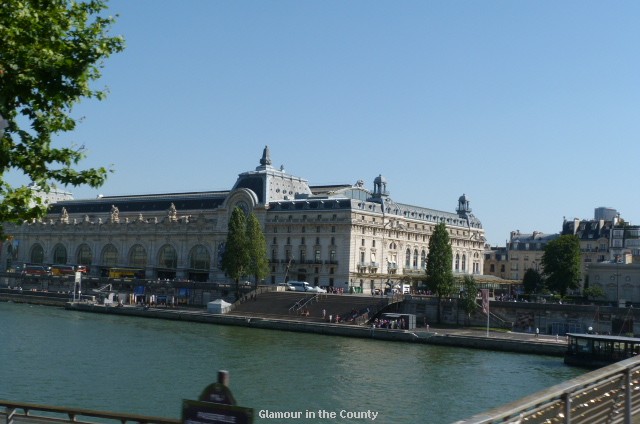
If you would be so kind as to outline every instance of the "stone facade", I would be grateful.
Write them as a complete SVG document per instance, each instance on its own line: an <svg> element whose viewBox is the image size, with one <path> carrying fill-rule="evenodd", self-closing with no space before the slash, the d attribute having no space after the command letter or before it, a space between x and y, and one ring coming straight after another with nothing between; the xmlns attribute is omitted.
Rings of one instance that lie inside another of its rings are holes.
<svg viewBox="0 0 640 424"><path fill-rule="evenodd" d="M148 279L183 279L219 282L228 281L220 268L230 214L236 206L255 214L263 226L271 272L263 283L276 284L288 279L308 281L311 285L330 286L367 292L374 288L385 288L387 283L398 282L404 277L424 273L430 233L438 222L445 222L452 242L454 273L482 275L485 238L481 223L471 212L469 199L464 195L459 198L456 212L446 212L394 202L390 197L386 180L380 175L374 181L374 191L367 190L361 180L352 185L310 186L305 179L291 175L271 165L270 152L266 146L257 169L240 174L232 190L174 194L118 196L103 196L96 199L60 201L51 205L49 214L44 220L4 226L11 240L0 252L0 271L22 263L64 263L88 265L91 274L107 276L110 269L127 267L142 270Z"/></svg>
<svg viewBox="0 0 640 424"><path fill-rule="evenodd" d="M636 306L640 305L640 264L636 263L631 263L631 259L629 255L627 257L618 261L611 261L595 263L590 264L587 271L587 278L589 282L589 286L600 287L604 293L604 299L600 298L595 300L601 301L604 300L623 307L629 304Z"/></svg>
<svg viewBox="0 0 640 424"><path fill-rule="evenodd" d="M544 253L544 249L549 242L559 237L559 234L546 234L536 231L529 233L522 233L519 231L511 231L510 238L505 247L500 247L490 248L484 252L485 256L485 263L484 274L489 275L493 275L507 280L522 281L524 275L528 269L533 269L541 273L543 270L541 261Z"/></svg>

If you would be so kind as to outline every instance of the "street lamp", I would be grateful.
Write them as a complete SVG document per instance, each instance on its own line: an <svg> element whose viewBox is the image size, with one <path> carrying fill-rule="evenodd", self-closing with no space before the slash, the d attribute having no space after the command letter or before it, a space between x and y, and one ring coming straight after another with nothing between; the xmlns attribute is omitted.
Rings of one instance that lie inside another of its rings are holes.
<svg viewBox="0 0 640 424"><path fill-rule="evenodd" d="M619 268L619 264L618 255L616 255L615 258L615 274L612 274L610 278L613 282L614 278L616 282L616 307L619 307L620 302L619 283L619 275L620 277Z"/></svg>
<svg viewBox="0 0 640 424"><path fill-rule="evenodd" d="M391 226L394 222L393 218L388 220L390 221L386 221L386 216L385 212L386 206L383 199L381 206L382 206L382 238L381 257L381 261L379 269L383 275L383 277L381 280L381 287L380 285L381 297L384 293L384 286L382 282L385 273L385 255L386 243L385 239L387 227ZM389 273L388 260L387 265L386 271L387 277L387 284L389 281Z"/></svg>

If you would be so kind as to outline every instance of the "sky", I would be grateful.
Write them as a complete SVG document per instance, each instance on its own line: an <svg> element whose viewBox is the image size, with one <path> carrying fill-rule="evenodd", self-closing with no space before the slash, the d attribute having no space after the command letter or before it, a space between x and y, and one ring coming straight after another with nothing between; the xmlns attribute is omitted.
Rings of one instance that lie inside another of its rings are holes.
<svg viewBox="0 0 640 424"><path fill-rule="evenodd" d="M126 50L107 59L96 87L108 86L110 94L104 101L85 101L72 110L83 121L73 133L63 135L55 142L62 146L85 144L89 155L81 167L107 166L114 170L102 188L66 187L76 198L231 189L238 175L258 167L264 146L269 146L273 165L307 180L312 185L364 183L372 191L374 178L383 174L391 197L395 202L454 212L460 195L466 194L490 244L503 246L512 231L554 233L561 231L563 219L592 219L596 207L615 207L624 219L640 226L640 199L634 177L640 157L640 24L640 1L471 1L257 0L217 1L110 0L108 13L119 17L109 33L125 36Z"/></svg>

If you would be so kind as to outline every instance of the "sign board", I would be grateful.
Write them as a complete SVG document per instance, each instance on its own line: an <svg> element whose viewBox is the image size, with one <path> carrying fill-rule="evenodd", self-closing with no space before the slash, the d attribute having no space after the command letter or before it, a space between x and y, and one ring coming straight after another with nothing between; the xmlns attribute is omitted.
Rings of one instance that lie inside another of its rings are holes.
<svg viewBox="0 0 640 424"><path fill-rule="evenodd" d="M183 400L182 417L182 423L195 424L253 424L253 409L231 405L221 404L201 401Z"/></svg>

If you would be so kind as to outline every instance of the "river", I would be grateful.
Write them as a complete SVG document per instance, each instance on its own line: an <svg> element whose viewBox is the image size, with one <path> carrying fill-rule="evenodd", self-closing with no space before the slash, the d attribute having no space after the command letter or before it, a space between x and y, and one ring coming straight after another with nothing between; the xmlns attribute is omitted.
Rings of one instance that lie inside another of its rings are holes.
<svg viewBox="0 0 640 424"><path fill-rule="evenodd" d="M254 408L256 423L280 422L313 423L450 423L517 399L582 374L584 370L565 366L561 358L328 336L217 325L148 319L69 311L62 308L0 302L0 399L13 401L180 418L183 399L197 399L205 387L216 380L218 370L230 371L230 388L239 406ZM302 418L288 420L261 418L266 412L300 412ZM336 414L336 419L305 418L308 410L315 413ZM355 418L362 412L369 412L366 418Z"/></svg>

